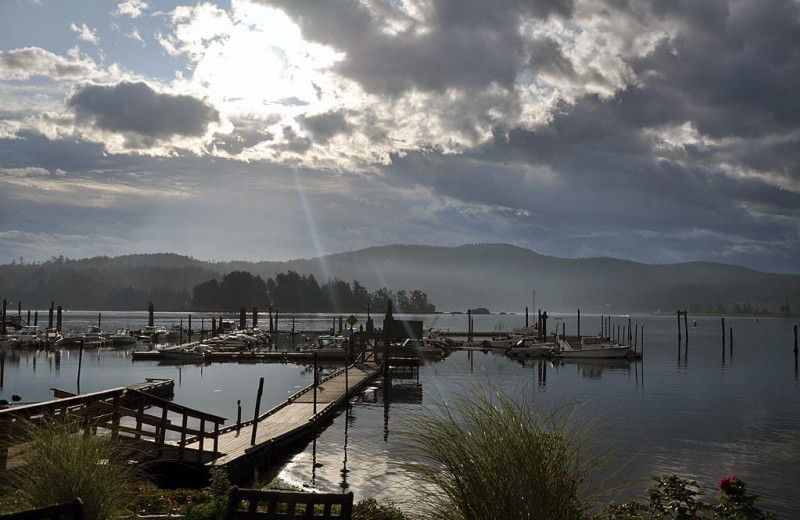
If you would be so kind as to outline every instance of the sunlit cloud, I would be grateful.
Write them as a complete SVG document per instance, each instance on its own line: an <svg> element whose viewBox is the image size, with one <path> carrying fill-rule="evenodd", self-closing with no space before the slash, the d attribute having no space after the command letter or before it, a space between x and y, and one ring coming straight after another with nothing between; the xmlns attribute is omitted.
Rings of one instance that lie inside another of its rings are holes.
<svg viewBox="0 0 800 520"><path fill-rule="evenodd" d="M97 31L91 29L84 23L79 26L75 23L73 21L70 25L70 29L74 32L78 34L78 38L83 41L85 41L97 45L99 44L99 38L97 35Z"/></svg>

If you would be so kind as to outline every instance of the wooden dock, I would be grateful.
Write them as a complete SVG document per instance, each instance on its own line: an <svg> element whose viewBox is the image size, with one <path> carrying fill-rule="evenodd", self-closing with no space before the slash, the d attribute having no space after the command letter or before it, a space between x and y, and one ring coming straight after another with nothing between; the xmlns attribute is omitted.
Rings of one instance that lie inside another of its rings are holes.
<svg viewBox="0 0 800 520"><path fill-rule="evenodd" d="M217 440L217 457L205 465L209 467L225 467L233 481L252 477L254 470L264 464L278 450L293 442L300 440L330 420L338 409L346 403L348 396L364 387L380 373L379 365L362 363L349 366L321 380L315 388L313 384L294 395L285 402L260 415L257 422L252 420L220 430ZM197 448L196 443L191 441L186 444L187 449Z"/></svg>

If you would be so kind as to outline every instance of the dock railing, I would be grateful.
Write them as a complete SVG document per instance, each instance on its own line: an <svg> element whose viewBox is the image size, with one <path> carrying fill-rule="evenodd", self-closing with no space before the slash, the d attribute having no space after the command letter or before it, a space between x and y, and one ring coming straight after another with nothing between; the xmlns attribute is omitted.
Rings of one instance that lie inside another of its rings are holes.
<svg viewBox="0 0 800 520"><path fill-rule="evenodd" d="M7 468L9 448L12 444L26 440L12 435L14 426L18 424L52 422L77 425L87 435L105 431L115 438L120 437L139 442L138 447L153 458L167 458L202 463L215 457L218 453L218 439L220 427L226 419L218 416L189 408L135 389L123 387L98 392L76 395L66 391L54 389L56 399L39 403L11 407L0 411L0 471ZM199 439L199 449L189 451L184 447L192 439ZM168 432L172 432L178 440L168 439Z"/></svg>

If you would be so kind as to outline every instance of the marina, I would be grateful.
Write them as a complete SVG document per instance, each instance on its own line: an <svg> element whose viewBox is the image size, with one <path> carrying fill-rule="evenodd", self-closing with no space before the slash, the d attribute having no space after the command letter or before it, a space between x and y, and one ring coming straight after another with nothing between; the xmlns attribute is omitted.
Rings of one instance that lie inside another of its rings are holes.
<svg viewBox="0 0 800 520"><path fill-rule="evenodd" d="M679 345L674 314L629 317L645 328L642 360L541 358L511 359L502 349L480 348L483 339L524 325L524 315L474 316L475 345L440 357L421 357L418 366L397 371L388 379L378 376L350 395L349 404L330 414L321 427L287 450L271 471L297 486L325 491L353 491L358 499L372 496L400 502L404 496L403 433L418 411L476 386L496 388L536 404L575 403L583 418L600 421L599 450L614 453L625 471L614 472L613 481L623 486L622 497L643 497L651 476L674 473L698 480L704 487L713 489L721 475L737 474L764 498L764 506L787 517L800 508L800 494L794 484L800 456L796 443L800 429L800 383L793 348L795 321L783 318L725 317L726 342L722 343L720 317L690 316L698 324L682 330ZM174 380L174 403L227 419L219 430L235 426L237 408L243 410L243 424L253 417L260 378L265 378L259 410L270 411L313 384L315 373L321 380L342 369L342 362L320 361L316 371L311 360L261 362L243 357L219 362L178 363L155 359L133 359L133 353L148 348L140 343L130 348L102 347L84 351L82 361L75 349L3 349L0 398L21 397L13 406L52 399L52 387L83 394L159 377ZM468 330L463 315L409 316L445 333ZM140 328L147 318L144 312L121 313L103 312L104 328ZM296 329L328 331L337 317L329 315L296 315ZM65 312L65 325L83 329L96 322L97 312ZM569 334L577 330L577 315L553 315L550 319ZM582 316L581 329L587 336L601 330L601 316ZM157 313L157 322L167 328L188 316L183 313ZM290 352L293 337L283 332L276 340L276 348ZM612 328L628 323L628 316L612 316ZM735 345L730 342L730 329L735 330ZM250 441L240 433L238 442Z"/></svg>

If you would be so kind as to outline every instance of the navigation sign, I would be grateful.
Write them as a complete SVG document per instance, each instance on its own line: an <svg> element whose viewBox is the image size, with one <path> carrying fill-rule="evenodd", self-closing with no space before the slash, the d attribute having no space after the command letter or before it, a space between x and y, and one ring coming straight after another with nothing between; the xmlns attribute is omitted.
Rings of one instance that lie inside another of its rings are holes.
<svg viewBox="0 0 800 520"><path fill-rule="evenodd" d="M352 314L347 318L346 323L352 327L358 322L358 318Z"/></svg>

